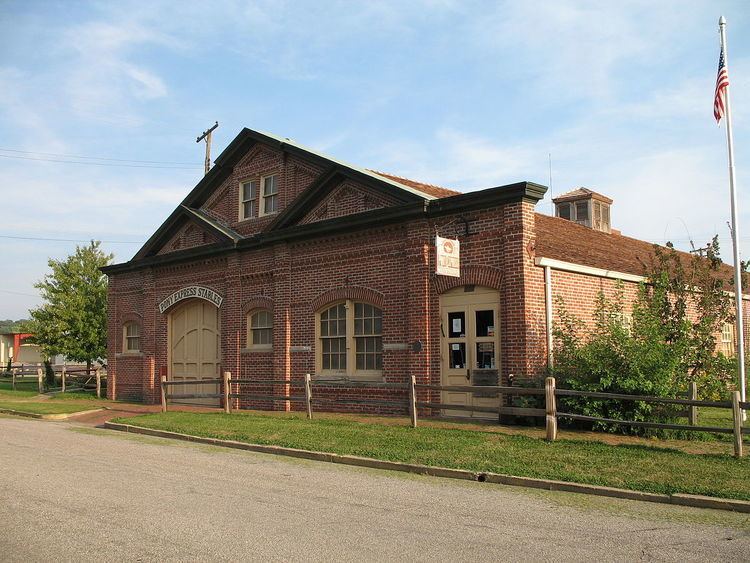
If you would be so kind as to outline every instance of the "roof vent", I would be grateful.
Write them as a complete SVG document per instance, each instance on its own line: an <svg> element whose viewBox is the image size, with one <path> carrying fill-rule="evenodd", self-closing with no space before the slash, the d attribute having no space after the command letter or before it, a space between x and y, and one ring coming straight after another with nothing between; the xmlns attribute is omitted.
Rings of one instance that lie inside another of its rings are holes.
<svg viewBox="0 0 750 563"><path fill-rule="evenodd" d="M553 199L555 206L555 216L572 221L595 230L611 233L610 208L613 200L603 195L586 188L581 187L561 195Z"/></svg>

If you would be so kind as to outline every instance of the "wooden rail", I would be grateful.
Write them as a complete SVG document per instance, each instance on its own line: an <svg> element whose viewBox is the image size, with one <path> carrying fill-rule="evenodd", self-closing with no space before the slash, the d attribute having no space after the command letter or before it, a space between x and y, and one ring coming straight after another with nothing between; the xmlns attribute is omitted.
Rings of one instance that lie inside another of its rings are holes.
<svg viewBox="0 0 750 563"><path fill-rule="evenodd" d="M750 434L750 428L743 428L741 419L742 409L750 410L750 402L740 402L738 392L733 392L731 401L698 401L696 388L692 384L686 398L660 397L562 389L557 388L554 377L545 378L545 388L498 386L478 386L417 384L413 375L407 383L373 382L355 382L344 379L314 379L307 373L302 381L270 380L232 380L230 372L224 372L222 378L187 381L168 381L162 376L161 387L162 412L167 412L168 399L222 398L225 412L231 413L232 399L246 399L266 401L288 401L305 404L307 418L313 419L314 404L350 404L401 407L408 411L412 428L418 426L418 408L526 416L544 417L547 441L557 440L559 418L634 427L733 434L735 455L740 458L743 454L742 434ZM557 397L578 397L586 399L640 401L655 404L681 405L689 408L681 414L688 416L689 425L679 424L611 419L558 411ZM505 406L458 405L419 399L417 390L430 390L475 393L500 393L504 395L544 396L544 408ZM407 392L404 398L364 398L318 395L318 391L353 388L381 389L402 389ZM733 413L733 428L697 426L697 407L731 408ZM215 393L168 393L169 386L197 385L220 384L221 390ZM284 393L280 394L240 390L242 386L280 386L305 390L303 394ZM236 385L238 391L232 392L232 384Z"/></svg>
<svg viewBox="0 0 750 563"><path fill-rule="evenodd" d="M53 373L59 374L61 383L60 392L65 392L73 390L94 390L97 398L101 398L102 382L106 380L106 372L99 367L68 368L67 366L62 366L56 369L53 367ZM43 365L34 364L11 365L11 369L0 372L0 376L10 378L12 387L15 392L18 379L23 379L27 376L36 376L38 392L41 394L58 392L56 387L46 387L44 376L45 372ZM72 379L77 381L79 387L69 388L67 382ZM91 387L88 386L91 380L95 380ZM81 379L86 380L81 383Z"/></svg>

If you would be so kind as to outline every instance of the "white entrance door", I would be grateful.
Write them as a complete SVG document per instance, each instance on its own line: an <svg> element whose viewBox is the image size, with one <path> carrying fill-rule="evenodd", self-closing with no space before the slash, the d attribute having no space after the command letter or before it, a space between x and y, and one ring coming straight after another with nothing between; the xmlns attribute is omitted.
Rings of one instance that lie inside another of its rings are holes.
<svg viewBox="0 0 750 563"><path fill-rule="evenodd" d="M441 402L445 404L497 409L500 404L500 397L495 393L482 392L480 387L488 385L499 385L500 363L499 314L499 291L477 286L463 286L445 293L441 297L441 377L443 386L468 386L477 387L477 392L442 391ZM496 413L444 409L443 415L480 418L498 418Z"/></svg>
<svg viewBox="0 0 750 563"><path fill-rule="evenodd" d="M182 305L170 314L170 381L186 381L210 378L218 378L220 374L220 344L219 309L209 302L199 299L193 299ZM169 394L211 394L220 392L220 384L196 384L188 385L170 386ZM177 402L215 406L220 406L220 399L207 398L203 399L184 399Z"/></svg>

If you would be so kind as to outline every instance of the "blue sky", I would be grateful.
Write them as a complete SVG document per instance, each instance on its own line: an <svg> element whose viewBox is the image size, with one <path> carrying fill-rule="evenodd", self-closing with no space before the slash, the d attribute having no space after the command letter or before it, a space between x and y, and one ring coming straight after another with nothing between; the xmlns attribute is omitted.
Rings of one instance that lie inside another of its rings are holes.
<svg viewBox="0 0 750 563"><path fill-rule="evenodd" d="M118 261L127 261L202 176L203 146L195 143L196 136L218 119L214 140L215 157L244 126L282 135L355 164L466 191L526 180L549 184L548 155L552 153L554 194L582 185L613 197L612 223L626 235L688 248L690 236L698 246L718 232L726 261L731 255L725 133L712 119L712 102L719 48L717 21L722 12L727 18L743 257L750 255L750 9L747 1L547 1L483 2L436 0L349 2L345 1L71 2L0 0L0 247L4 267L0 295L0 318L19 318L40 301L32 284L47 273L47 258L65 258L76 243L1 238L10 236L83 240L99 238ZM87 160L108 166L48 162L58 154L128 160ZM537 209L550 212L547 199Z"/></svg>

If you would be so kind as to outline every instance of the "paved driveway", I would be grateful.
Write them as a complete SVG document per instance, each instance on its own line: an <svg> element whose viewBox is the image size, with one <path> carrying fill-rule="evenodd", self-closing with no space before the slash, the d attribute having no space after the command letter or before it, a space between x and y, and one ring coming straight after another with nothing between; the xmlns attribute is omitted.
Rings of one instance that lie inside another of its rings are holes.
<svg viewBox="0 0 750 563"><path fill-rule="evenodd" d="M748 515L463 482L345 467L123 434L65 423L0 418L0 559L7 561L155 560L469 560L745 560L750 552Z"/></svg>

